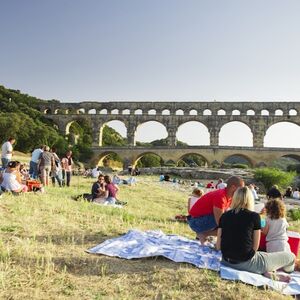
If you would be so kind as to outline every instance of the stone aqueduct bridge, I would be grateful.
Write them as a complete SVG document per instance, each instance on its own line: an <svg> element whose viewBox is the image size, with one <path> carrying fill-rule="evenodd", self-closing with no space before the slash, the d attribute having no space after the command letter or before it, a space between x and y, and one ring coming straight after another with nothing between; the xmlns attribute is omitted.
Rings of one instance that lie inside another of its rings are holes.
<svg viewBox="0 0 300 300"><path fill-rule="evenodd" d="M75 121L84 118L90 121L93 132L93 139L94 161L99 161L112 152L117 154L123 159L125 164L135 164L145 153L154 153L160 156L165 161L171 160L176 162L186 154L198 154L204 157L209 165L214 162L223 162L228 156L237 155L245 157L252 165L267 164L283 156L300 159L300 149L272 148L264 147L264 137L268 128L279 122L289 122L300 125L300 102L97 102L63 103L56 101L50 101L40 106L40 110L44 113L46 118L51 119L63 134L68 134L70 125ZM205 125L210 133L210 146L176 147L176 133L179 126L190 121L198 121ZM253 147L239 147L219 146L219 133L222 126L233 121L238 121L244 123L250 128L253 135ZM138 126L149 121L156 121L161 123L165 126L168 133L168 146L147 148L135 146L135 136ZM102 128L108 121L118 120L123 122L127 129L128 147L102 147Z"/></svg>

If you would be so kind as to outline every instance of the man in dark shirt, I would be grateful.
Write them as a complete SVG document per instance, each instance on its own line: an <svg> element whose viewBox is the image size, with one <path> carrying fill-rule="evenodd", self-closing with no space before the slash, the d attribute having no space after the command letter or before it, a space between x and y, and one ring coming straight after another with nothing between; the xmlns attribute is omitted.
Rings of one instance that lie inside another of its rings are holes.
<svg viewBox="0 0 300 300"><path fill-rule="evenodd" d="M268 199L271 199L282 198L282 195L280 191L279 190L277 185L273 185L269 191L268 190L267 195Z"/></svg>
<svg viewBox="0 0 300 300"><path fill-rule="evenodd" d="M104 198L105 194L105 188L104 177L101 173L98 177L98 178L97 182L94 183L92 187L91 194L92 192L92 200L99 198Z"/></svg>

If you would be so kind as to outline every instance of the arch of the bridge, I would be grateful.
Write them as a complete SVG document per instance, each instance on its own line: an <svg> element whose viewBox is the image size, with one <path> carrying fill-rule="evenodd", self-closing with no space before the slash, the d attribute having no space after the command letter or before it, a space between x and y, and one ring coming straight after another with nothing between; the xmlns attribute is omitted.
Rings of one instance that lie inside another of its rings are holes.
<svg viewBox="0 0 300 300"><path fill-rule="evenodd" d="M225 163L226 160L232 157L241 157L247 161L248 161L248 162L250 166L250 167L254 167L255 165L255 163L251 157L251 155L248 155L242 154L238 152L232 152L234 153L227 156L225 156L222 162L223 163Z"/></svg>
<svg viewBox="0 0 300 300"><path fill-rule="evenodd" d="M190 151L180 156L177 160L176 162L175 160L175 162L177 166L179 162L185 158L185 157L194 155L199 157L203 159L204 160L206 165L209 165L210 163L209 159L206 158L205 155L203 155L199 153L195 152L190 152Z"/></svg>
<svg viewBox="0 0 300 300"><path fill-rule="evenodd" d="M157 151L153 150L154 151L149 150L151 151L144 151L139 154L135 157L133 158L132 163L133 167L136 167L137 164L140 159L145 156L150 154L153 155L160 157L160 158L164 163L166 158L166 157L161 156Z"/></svg>

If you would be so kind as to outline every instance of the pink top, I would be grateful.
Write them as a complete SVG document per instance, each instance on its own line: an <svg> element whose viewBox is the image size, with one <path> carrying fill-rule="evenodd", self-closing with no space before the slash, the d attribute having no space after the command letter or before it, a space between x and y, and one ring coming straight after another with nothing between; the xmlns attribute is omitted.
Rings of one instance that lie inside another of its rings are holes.
<svg viewBox="0 0 300 300"><path fill-rule="evenodd" d="M61 160L62 166L62 167L65 171L70 172L72 171L72 165L73 161L71 157L71 164L69 163L69 159L66 157L65 157Z"/></svg>

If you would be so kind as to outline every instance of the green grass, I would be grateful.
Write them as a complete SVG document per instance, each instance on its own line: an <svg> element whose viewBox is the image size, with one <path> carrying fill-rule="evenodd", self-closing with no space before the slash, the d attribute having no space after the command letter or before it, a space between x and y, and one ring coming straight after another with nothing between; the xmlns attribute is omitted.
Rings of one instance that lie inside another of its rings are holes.
<svg viewBox="0 0 300 300"><path fill-rule="evenodd" d="M5 195L0 201L0 299L7 299L244 299L283 299L287 298L273 291L255 288L241 283L221 280L216 272L199 269L187 264L179 264L160 257L134 260L125 260L111 257L86 254L85 250L109 238L118 236L133 228L144 230L151 229L160 229L167 233L180 234L194 239L194 234L189 230L188 225L172 221L176 214L185 213L188 192L178 191L154 181L152 177L138 178L142 182L133 187L121 186L120 199L128 202L127 206L122 209L98 206L87 202L78 202L70 200L71 196L89 191L92 181L73 177L73 188L49 187L45 194L29 194L16 197Z"/></svg>

